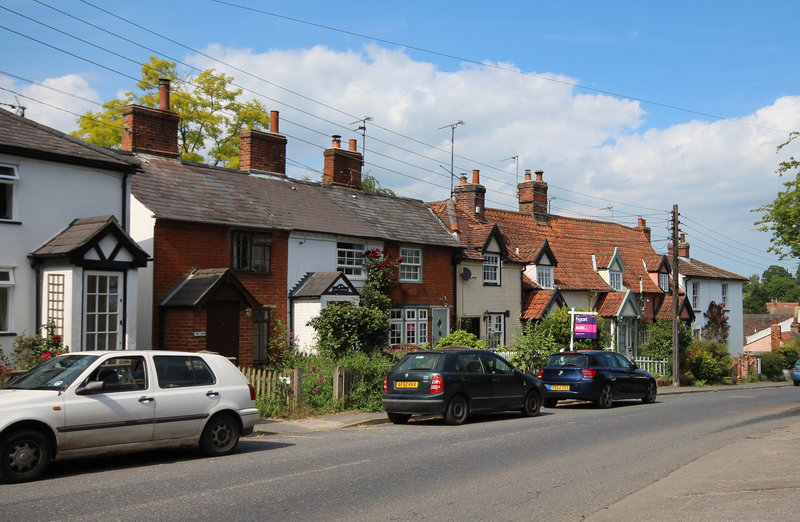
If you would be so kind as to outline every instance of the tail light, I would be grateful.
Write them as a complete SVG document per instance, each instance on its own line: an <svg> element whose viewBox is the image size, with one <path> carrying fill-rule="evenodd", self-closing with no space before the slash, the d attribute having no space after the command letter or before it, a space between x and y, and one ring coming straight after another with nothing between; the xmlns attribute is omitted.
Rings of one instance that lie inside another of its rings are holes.
<svg viewBox="0 0 800 522"><path fill-rule="evenodd" d="M798 371L798 366L795 365L793 368L793 371Z"/></svg>
<svg viewBox="0 0 800 522"><path fill-rule="evenodd" d="M442 393L444 390L443 380L441 376L437 375L434 375L431 381L431 385L430 387L429 394L433 394Z"/></svg>
<svg viewBox="0 0 800 522"><path fill-rule="evenodd" d="M248 386L250 394L250 400L256 400L256 391L252 384L249 384L248 382Z"/></svg>
<svg viewBox="0 0 800 522"><path fill-rule="evenodd" d="M384 377L383 386L383 393L388 393L388 376L386 376Z"/></svg>
<svg viewBox="0 0 800 522"><path fill-rule="evenodd" d="M542 379L543 377L543 369L539 369L537 373L537 377L538 379Z"/></svg>
<svg viewBox="0 0 800 522"><path fill-rule="evenodd" d="M591 379L595 377L596 373L596 369L592 368L585 368L583 369L582 370L582 377L586 379Z"/></svg>

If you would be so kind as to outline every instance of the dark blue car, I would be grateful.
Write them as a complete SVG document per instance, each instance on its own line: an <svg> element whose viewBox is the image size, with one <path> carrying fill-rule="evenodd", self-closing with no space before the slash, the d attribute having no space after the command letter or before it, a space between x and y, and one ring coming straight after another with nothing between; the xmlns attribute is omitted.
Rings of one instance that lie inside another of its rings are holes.
<svg viewBox="0 0 800 522"><path fill-rule="evenodd" d="M558 353L551 356L543 369L539 370L538 376L545 388L546 394L544 406L554 408L559 400L574 399L592 401L600 408L610 408L617 399L640 399L645 404L655 402L657 391L655 378L622 355L611 351L579 351Z"/></svg>
<svg viewBox="0 0 800 522"><path fill-rule="evenodd" d="M793 371L792 376L794 386L800 386L800 359L798 359L793 367Z"/></svg>

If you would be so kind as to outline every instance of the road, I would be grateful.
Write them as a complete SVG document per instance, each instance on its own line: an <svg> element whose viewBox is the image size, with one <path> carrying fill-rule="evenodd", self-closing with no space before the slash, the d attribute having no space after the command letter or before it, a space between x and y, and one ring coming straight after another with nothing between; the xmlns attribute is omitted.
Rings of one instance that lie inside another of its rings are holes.
<svg viewBox="0 0 800 522"><path fill-rule="evenodd" d="M584 403L545 409L538 418L523 418L516 414L498 414L471 419L463 427L444 426L439 419L412 422L406 426L384 425L293 435L244 438L237 455L208 459L191 449L57 463L43 480L36 483L0 486L0 520L313 520L581 520L642 489L713 450L739 440L800 422L800 389L792 387L777 388L663 396L654 404L620 403L610 410L598 410Z"/></svg>

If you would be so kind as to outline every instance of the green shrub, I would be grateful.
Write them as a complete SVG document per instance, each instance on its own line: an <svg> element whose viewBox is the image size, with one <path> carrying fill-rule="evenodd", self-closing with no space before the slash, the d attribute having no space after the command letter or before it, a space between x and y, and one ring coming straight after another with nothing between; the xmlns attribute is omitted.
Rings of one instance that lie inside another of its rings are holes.
<svg viewBox="0 0 800 522"><path fill-rule="evenodd" d="M449 335L440 339L437 345L437 348L459 345L466 346L477 349L484 349L485 345L484 341L480 340L475 335L464 330L455 330Z"/></svg>
<svg viewBox="0 0 800 522"><path fill-rule="evenodd" d="M782 355L784 360L784 368L787 369L792 368L795 363L800 357L800 338L795 337L778 347L776 351Z"/></svg>
<svg viewBox="0 0 800 522"><path fill-rule="evenodd" d="M695 380L702 380L712 384L722 383L725 378L731 375L730 371L733 361L726 345L708 340L696 340L691 345L688 351L686 364L692 375Z"/></svg>
<svg viewBox="0 0 800 522"><path fill-rule="evenodd" d="M395 361L388 357L378 354L351 353L338 362L346 372L351 372L352 376L351 387L347 399L346 407L363 411L377 412L382 410L383 377L389 372Z"/></svg>
<svg viewBox="0 0 800 522"><path fill-rule="evenodd" d="M722 379L722 368L716 359L708 352L701 351L689 359L689 368L695 381L712 382L716 382Z"/></svg>
<svg viewBox="0 0 800 522"><path fill-rule="evenodd" d="M769 379L771 380L775 380L781 377L784 369L784 358L782 354L778 352L765 352L761 358L761 373Z"/></svg>
<svg viewBox="0 0 800 522"><path fill-rule="evenodd" d="M57 355L69 352L69 347L62 344L62 336L55 333L56 328L54 322L49 322L42 327L46 332L46 336L42 336L38 334L30 336L20 335L15 338L14 345L11 355L12 360L16 368L26 370L33 368L48 359Z"/></svg>

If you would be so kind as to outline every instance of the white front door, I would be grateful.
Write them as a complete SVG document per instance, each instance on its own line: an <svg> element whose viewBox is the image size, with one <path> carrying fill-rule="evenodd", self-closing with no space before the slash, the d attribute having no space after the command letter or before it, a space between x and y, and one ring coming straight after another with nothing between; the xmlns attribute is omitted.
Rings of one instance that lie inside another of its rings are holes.
<svg viewBox="0 0 800 522"><path fill-rule="evenodd" d="M84 282L84 350L119 350L123 348L121 330L123 301L122 282L122 274L111 272L86 272Z"/></svg>

